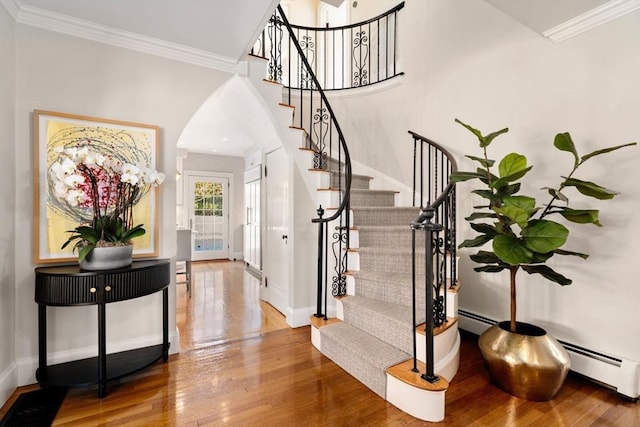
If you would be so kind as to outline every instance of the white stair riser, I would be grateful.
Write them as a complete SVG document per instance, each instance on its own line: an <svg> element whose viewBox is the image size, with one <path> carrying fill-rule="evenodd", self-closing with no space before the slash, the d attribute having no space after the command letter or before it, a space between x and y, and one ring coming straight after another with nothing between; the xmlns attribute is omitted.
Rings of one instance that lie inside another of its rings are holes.
<svg viewBox="0 0 640 427"><path fill-rule="evenodd" d="M434 337L434 363L436 365L446 357L451 351L453 349L458 337L458 327L457 323L445 331L435 336ZM425 335L416 332L416 351L418 360L426 363L426 348Z"/></svg>
<svg viewBox="0 0 640 427"><path fill-rule="evenodd" d="M445 415L445 391L430 391L417 388L410 385L392 376L387 374L387 388L386 395L389 402L403 411L419 419L430 422L438 422L443 420Z"/></svg>

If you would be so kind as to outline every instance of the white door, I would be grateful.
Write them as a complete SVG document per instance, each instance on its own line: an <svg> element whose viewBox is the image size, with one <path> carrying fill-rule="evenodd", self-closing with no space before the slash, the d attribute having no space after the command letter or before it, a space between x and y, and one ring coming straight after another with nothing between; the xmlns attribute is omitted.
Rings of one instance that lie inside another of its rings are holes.
<svg viewBox="0 0 640 427"><path fill-rule="evenodd" d="M263 294L264 299L286 316L288 305L289 284L289 253L288 248L289 230L289 160L285 150L281 148L266 155L266 229L265 233L266 247L263 253L263 270L265 274L264 282L265 286Z"/></svg>
<svg viewBox="0 0 640 427"><path fill-rule="evenodd" d="M228 234L229 222L228 208L229 202L228 198L229 180L224 177L189 175L188 189L189 187L188 198L189 226L194 232L192 260L229 259L229 254Z"/></svg>
<svg viewBox="0 0 640 427"><path fill-rule="evenodd" d="M245 183L245 215L244 238L244 259L247 264L259 270L261 269L260 215L260 179Z"/></svg>

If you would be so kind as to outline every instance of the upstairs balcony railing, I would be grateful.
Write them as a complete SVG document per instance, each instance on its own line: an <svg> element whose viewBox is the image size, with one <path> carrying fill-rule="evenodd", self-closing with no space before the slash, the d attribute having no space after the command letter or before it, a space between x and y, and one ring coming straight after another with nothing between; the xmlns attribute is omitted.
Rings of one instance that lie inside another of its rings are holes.
<svg viewBox="0 0 640 427"><path fill-rule="evenodd" d="M269 59L269 79L294 89L311 89L315 82L310 75L310 71L315 75L317 81L325 91L361 87L381 82L402 74L398 64L398 12L405 6L403 2L388 11L376 17L363 22L337 27L315 28L290 24L291 33L284 32L277 22L270 21L252 49L251 54ZM303 63L302 56L297 55L291 41L292 36L296 39L308 66Z"/></svg>
<svg viewBox="0 0 640 427"><path fill-rule="evenodd" d="M426 370L421 377L430 382L436 382L439 378L435 375L434 362L434 329L443 326L447 321L447 287L455 287L457 283L456 230L456 194L455 183L449 182L450 173L457 171L457 163L451 154L440 145L410 130L413 140L413 156L414 160L413 177L413 205L421 207L420 215L410 225L412 232L413 323L416 328L417 310L425 310L425 319ZM417 233L424 233L423 242L425 262L424 272L417 271L418 262ZM418 372L416 351L417 339L414 332L413 337L413 371ZM424 307L417 307L417 292L424 292ZM424 284L418 283L418 278L424 280Z"/></svg>

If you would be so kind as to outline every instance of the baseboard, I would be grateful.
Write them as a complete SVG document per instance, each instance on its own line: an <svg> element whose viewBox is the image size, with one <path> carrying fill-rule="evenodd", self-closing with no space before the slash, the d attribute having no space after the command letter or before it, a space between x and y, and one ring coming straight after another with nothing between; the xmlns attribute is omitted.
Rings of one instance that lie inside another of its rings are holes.
<svg viewBox="0 0 640 427"><path fill-rule="evenodd" d="M229 255L229 259L235 261L242 261L244 260L244 256L243 252L234 252Z"/></svg>
<svg viewBox="0 0 640 427"><path fill-rule="evenodd" d="M47 362L49 365L56 364L93 357L97 356L97 346L88 346L86 347L52 353L48 353ZM156 345L162 342L162 337L160 333L148 336L119 341L114 343L110 342L107 345L109 353L115 353L148 346ZM17 360L17 386L22 386L36 383L35 372L38 367L38 356L29 356ZM170 344L169 353L174 354L179 352L180 346L179 334L176 330L169 333L169 340Z"/></svg>
<svg viewBox="0 0 640 427"><path fill-rule="evenodd" d="M640 362L611 355L603 351L591 349L564 341L558 340L568 352L571 360L571 370L605 385L615 389L621 395L634 400L640 398ZM479 335L485 330L498 322L482 315L464 310L459 310L459 328Z"/></svg>
<svg viewBox="0 0 640 427"><path fill-rule="evenodd" d="M0 375L0 407L2 407L13 393L16 389L18 385L17 377L18 367L16 363L12 362Z"/></svg>
<svg viewBox="0 0 640 427"><path fill-rule="evenodd" d="M316 307L304 307L306 308L294 309L289 308L287 311L286 318L287 323L290 327L295 328L310 325L310 316L316 313ZM327 317L330 318L336 317L335 307L329 307L327 311Z"/></svg>

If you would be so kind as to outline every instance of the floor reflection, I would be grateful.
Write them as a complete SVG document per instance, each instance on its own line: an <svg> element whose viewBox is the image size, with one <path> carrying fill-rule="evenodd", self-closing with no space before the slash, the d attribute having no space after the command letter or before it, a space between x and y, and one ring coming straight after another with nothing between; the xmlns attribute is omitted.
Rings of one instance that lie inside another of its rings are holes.
<svg viewBox="0 0 640 427"><path fill-rule="evenodd" d="M192 295L190 299L186 293L186 286L182 284L177 287L176 321L180 334L180 343L182 351L243 338L288 327L283 315L268 304L260 301L260 280L246 268L244 262L222 261L192 263Z"/></svg>

